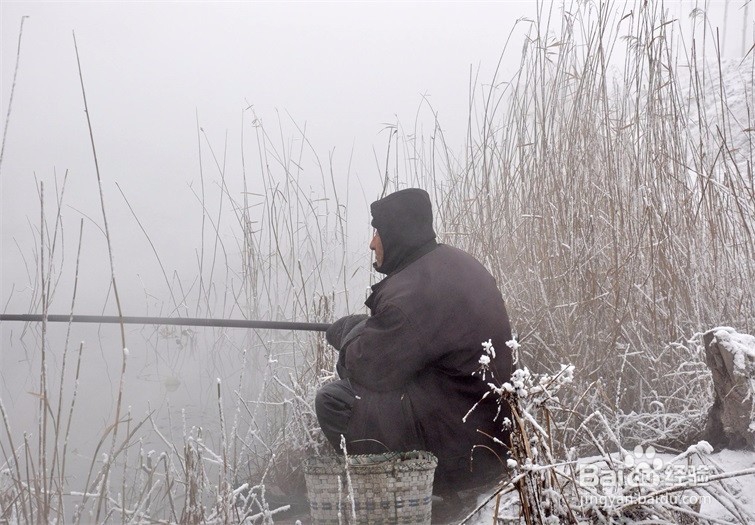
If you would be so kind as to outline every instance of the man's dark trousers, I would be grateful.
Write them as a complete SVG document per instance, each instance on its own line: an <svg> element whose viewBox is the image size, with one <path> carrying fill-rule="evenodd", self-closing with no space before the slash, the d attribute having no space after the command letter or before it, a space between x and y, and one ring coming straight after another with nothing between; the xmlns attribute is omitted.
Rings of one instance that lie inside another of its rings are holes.
<svg viewBox="0 0 755 525"><path fill-rule="evenodd" d="M318 390L315 400L315 411L322 430L329 441L336 450L341 450L341 436L346 434L356 396L349 379L340 379L327 384Z"/></svg>

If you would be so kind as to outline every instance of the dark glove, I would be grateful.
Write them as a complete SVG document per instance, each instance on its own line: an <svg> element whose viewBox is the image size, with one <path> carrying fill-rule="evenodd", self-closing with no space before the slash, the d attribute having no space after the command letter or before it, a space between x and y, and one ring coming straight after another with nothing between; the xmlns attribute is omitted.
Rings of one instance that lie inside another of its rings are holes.
<svg viewBox="0 0 755 525"><path fill-rule="evenodd" d="M334 322L326 331L326 339L330 345L339 350L350 340L357 335L361 331L368 316L363 314L356 314L343 317Z"/></svg>

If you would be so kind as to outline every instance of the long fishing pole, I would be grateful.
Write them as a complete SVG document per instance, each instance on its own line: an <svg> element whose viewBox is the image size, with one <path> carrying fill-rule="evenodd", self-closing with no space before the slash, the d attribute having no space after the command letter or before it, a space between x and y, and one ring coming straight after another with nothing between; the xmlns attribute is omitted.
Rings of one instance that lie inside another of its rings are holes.
<svg viewBox="0 0 755 525"><path fill-rule="evenodd" d="M240 328L303 331L326 331L330 324L326 323L295 322L250 320L240 319L185 318L161 317L131 317L84 315L46 315L47 322L61 322L111 324L169 325L188 326ZM44 316L40 314L0 314L0 321L39 322L44 321Z"/></svg>

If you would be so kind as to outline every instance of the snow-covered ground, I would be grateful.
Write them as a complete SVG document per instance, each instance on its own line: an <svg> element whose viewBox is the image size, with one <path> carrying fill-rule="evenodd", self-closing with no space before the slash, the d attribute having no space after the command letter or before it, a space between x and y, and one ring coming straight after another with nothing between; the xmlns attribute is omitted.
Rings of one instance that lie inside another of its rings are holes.
<svg viewBox="0 0 755 525"><path fill-rule="evenodd" d="M738 451L724 450L711 456L711 462L718 465L723 472L735 472L755 468L755 452L749 451ZM731 489L731 495L744 505L755 521L755 474L751 474L728 479L727 484ZM703 498L701 512L707 515L721 519L731 521L731 515L727 513L720 503L712 500L712 498Z"/></svg>
<svg viewBox="0 0 755 525"><path fill-rule="evenodd" d="M701 503L700 513L715 523L732 523L755 524L755 472L725 479L722 486L731 500L727 501L723 497L721 502L706 492L700 493ZM755 469L755 451L733 450L722 450L706 456L706 461L719 473L734 473ZM496 504L496 498L492 498L480 511L475 514L466 522L470 525L496 525L494 518L494 512ZM511 516L512 509L503 501L507 498L501 498L499 505L499 517ZM744 510L740 519L736 519L731 512L727 511L726 507L732 508L733 499ZM656 454L655 459L666 464L675 457L669 454ZM479 496L478 504L482 504L492 495L490 493ZM588 462L590 458L582 460Z"/></svg>

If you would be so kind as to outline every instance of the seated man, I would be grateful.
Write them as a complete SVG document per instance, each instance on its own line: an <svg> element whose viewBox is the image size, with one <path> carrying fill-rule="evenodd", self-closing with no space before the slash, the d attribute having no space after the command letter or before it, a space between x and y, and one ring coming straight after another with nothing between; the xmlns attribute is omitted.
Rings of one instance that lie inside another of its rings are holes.
<svg viewBox="0 0 755 525"><path fill-rule="evenodd" d="M496 384L508 380L512 371L512 358L507 343L512 337L505 305L492 275L475 259L464 251L436 242L429 196L424 190L413 188L396 192L371 204L372 224L376 231L369 248L375 252L375 269L387 276L373 287L366 304L370 310L370 316L357 315L341 318L327 330L327 341L339 350L338 371L341 379L323 386L316 395L316 413L325 435L338 452L343 434L349 455L390 451L427 450L439 457L435 478L435 492L441 494L488 483L505 470L505 450L499 442L508 443L508 435L502 428L503 418L511 416L507 405L500 406L492 393L481 402L493 373ZM482 343L490 340L496 350L488 365L487 381L474 374L481 367Z"/></svg>

